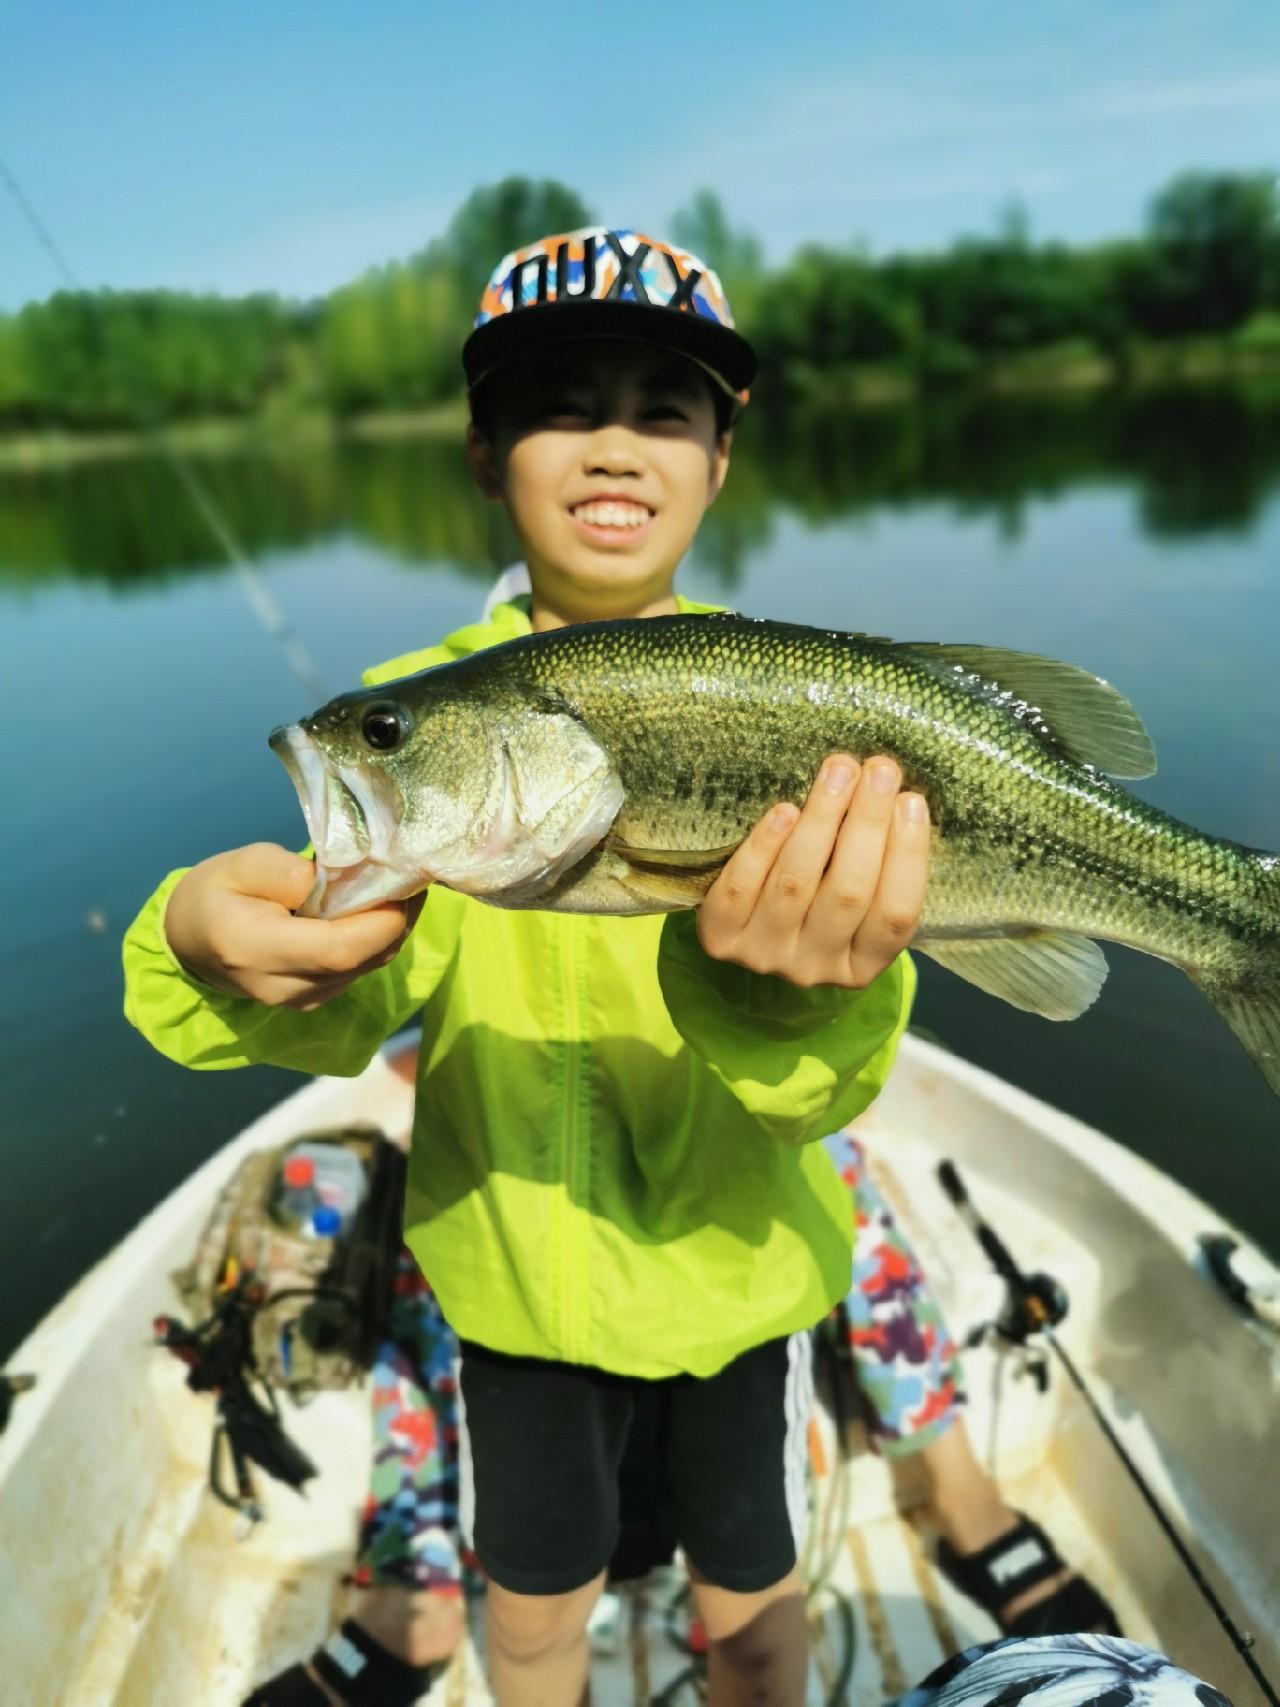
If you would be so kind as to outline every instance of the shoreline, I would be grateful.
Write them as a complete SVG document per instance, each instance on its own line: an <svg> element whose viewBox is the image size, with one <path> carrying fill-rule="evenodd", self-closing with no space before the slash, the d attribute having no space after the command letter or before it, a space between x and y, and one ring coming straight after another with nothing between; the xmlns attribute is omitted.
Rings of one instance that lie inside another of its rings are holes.
<svg viewBox="0 0 1280 1707"><path fill-rule="evenodd" d="M784 381L785 405L802 410L849 409L857 411L913 406L935 398L1028 398L1232 384L1280 375L1280 340L1241 345L1206 339L1189 339L1165 346L1149 345L1129 349L1120 360L1080 346L1032 351L991 364L966 379L945 384L929 383L917 372L894 364L851 364L831 371L795 370ZM204 457L331 447L340 442L374 442L418 438L459 439L467 423L466 402L461 395L425 409L390 409L342 418L320 412L182 421L152 431L136 428L79 431L56 427L0 435L0 473L31 473L91 461L108 461L170 451Z"/></svg>
<svg viewBox="0 0 1280 1707"><path fill-rule="evenodd" d="M862 363L819 369L797 364L786 376L789 394L801 407L869 409L915 405L931 399L1054 398L1068 394L1127 393L1218 384L1238 384L1280 375L1280 337L1244 343L1202 337L1161 344L1132 345L1116 357L1081 343L1044 347L975 366L970 374L931 380L916 369L893 363Z"/></svg>
<svg viewBox="0 0 1280 1707"><path fill-rule="evenodd" d="M392 438L461 438L467 422L466 401L461 397L422 411L389 410L344 419L321 413L280 417L267 415L174 422L156 430L133 428L79 431L55 428L0 435L0 472L36 472L88 461L108 461L173 451L203 457L330 447L340 441L366 442Z"/></svg>

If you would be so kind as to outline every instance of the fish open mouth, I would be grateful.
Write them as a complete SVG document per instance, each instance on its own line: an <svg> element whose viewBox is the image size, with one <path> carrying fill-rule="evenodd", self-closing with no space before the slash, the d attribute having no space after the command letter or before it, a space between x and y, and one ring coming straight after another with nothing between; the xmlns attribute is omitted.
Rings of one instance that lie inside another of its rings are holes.
<svg viewBox="0 0 1280 1707"><path fill-rule="evenodd" d="M275 729L268 742L284 764L295 786L315 853L316 881L298 913L307 917L336 918L389 899L401 899L423 887L425 879L408 876L394 865L393 848L402 812L398 792L389 777L331 761L299 724Z"/></svg>

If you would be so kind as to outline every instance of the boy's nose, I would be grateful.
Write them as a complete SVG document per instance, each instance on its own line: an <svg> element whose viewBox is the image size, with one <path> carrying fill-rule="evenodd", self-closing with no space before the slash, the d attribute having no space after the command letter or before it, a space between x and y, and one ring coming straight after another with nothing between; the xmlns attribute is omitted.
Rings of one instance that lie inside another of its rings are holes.
<svg viewBox="0 0 1280 1707"><path fill-rule="evenodd" d="M584 462L588 473L614 476L639 475L644 472L645 464L642 445L635 436L613 423L592 435L584 450Z"/></svg>

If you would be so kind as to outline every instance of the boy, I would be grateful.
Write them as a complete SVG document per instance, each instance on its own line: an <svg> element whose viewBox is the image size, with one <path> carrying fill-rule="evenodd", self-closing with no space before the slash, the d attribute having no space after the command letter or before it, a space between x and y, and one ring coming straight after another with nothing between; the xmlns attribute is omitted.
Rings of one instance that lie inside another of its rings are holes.
<svg viewBox="0 0 1280 1707"><path fill-rule="evenodd" d="M711 1702L803 1700L806 1639L796 1543L802 1519L808 1331L849 1287L849 1200L818 1140L868 1105L886 1077L915 989L906 947L923 901L929 847L928 809L888 759L828 758L803 808L775 806L735 854L697 912L632 919L497 911L449 890L329 923L293 917L312 881L309 862L267 844L231 851L165 880L126 938L127 1014L162 1052L197 1068L270 1062L310 1072L354 1073L420 1008L424 1026L405 1236L462 1343L463 1523L488 1575L490 1676L501 1707L577 1702L588 1673L585 1626L617 1534L617 1471L639 1382L660 1381L667 1477L710 1651ZM473 411L467 454L482 492L506 505L526 553L532 598L366 675L386 680L518 635L574 622L706 610L674 595L673 576L728 469L733 415L754 375L754 353L733 327L718 279L693 256L635 233L597 230L543 240L501 262L463 356Z"/></svg>

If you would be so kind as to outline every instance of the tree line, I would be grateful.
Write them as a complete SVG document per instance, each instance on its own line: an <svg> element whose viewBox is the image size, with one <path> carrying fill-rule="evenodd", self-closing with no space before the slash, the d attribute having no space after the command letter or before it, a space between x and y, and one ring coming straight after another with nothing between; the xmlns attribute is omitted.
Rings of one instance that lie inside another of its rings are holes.
<svg viewBox="0 0 1280 1707"><path fill-rule="evenodd" d="M1139 525L1152 538L1186 539L1254 530L1280 478L1280 395L1272 383L1256 382L1182 390L1114 388L996 399L972 392L949 392L926 408L790 412L748 411L734 450L734 475L698 530L693 559L729 594L784 517L817 526L928 502L1016 536L1032 507L1055 493L1103 485L1133 493ZM504 509L480 499L453 439L401 435L381 443L336 435L280 445L274 455L235 445L202 466L202 478L235 535L254 554L300 551L336 535L353 536L425 573L464 571L488 586L496 568L520 555ZM9 480L0 509L0 585L82 578L123 589L199 572L228 573L199 511L187 501L164 457L138 455L117 459L86 458Z"/></svg>
<svg viewBox="0 0 1280 1707"><path fill-rule="evenodd" d="M731 226L716 196L704 190L670 220L671 235L720 270L740 325L761 353L760 391L775 399L844 399L877 382L915 391L1086 376L1121 378L1168 350L1280 358L1280 212L1273 173L1180 175L1153 198L1142 236L1083 247L1033 241L1020 210L1007 209L994 234L957 241L944 252L873 258L860 248L804 247L781 266L768 268L756 238ZM592 213L573 190L555 182L511 178L472 193L442 235L410 259L375 268L321 300L301 304L263 293L234 300L165 290L61 292L0 319L0 429L114 429L181 420L412 411L448 404L460 395L459 352L488 272L498 257L535 236L592 223Z"/></svg>

